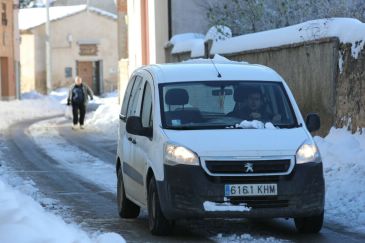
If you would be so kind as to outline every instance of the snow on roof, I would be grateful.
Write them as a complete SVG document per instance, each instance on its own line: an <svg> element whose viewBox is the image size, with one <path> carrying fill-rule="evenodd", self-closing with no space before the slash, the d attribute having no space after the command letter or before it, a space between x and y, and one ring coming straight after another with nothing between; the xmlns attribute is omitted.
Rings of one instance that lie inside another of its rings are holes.
<svg viewBox="0 0 365 243"><path fill-rule="evenodd" d="M50 21L52 21L70 16L86 10L96 13L109 18L117 19L116 15L100 9L93 7L87 7L87 5L74 5L72 6L62 6L50 7L49 10L50 17ZM27 8L19 10L19 30L25 30L36 27L45 23L46 21L46 8Z"/></svg>
<svg viewBox="0 0 365 243"><path fill-rule="evenodd" d="M169 42L169 43L173 44L172 54L180 53L185 52L190 52L191 50L191 57L199 57L204 56L204 35L196 33L183 33L185 34L180 34L173 36Z"/></svg>
<svg viewBox="0 0 365 243"><path fill-rule="evenodd" d="M217 25L210 28L205 36L205 40L211 40L215 41L224 40L232 37L232 32L230 28L226 26L221 25Z"/></svg>
<svg viewBox="0 0 365 243"><path fill-rule="evenodd" d="M201 58L191 59L184 61L183 61L180 63L187 64L213 64L214 61L214 64L249 64L248 62L242 61L233 61L218 54L215 54L213 58L211 59Z"/></svg>
<svg viewBox="0 0 365 243"><path fill-rule="evenodd" d="M101 9L94 7L89 6L88 9L90 11L96 13L100 15L114 19L117 19L118 18L117 15Z"/></svg>
<svg viewBox="0 0 365 243"><path fill-rule="evenodd" d="M257 49L273 47L289 44L298 43L305 41L309 41L329 37L338 37L341 43L352 43L352 57L357 58L359 52L363 48L365 40L365 24L356 19L348 18L330 18L328 19L321 19L309 21L295 25L287 27L260 32L238 36L228 39L216 42L214 42L211 51L212 54L225 54Z"/></svg>

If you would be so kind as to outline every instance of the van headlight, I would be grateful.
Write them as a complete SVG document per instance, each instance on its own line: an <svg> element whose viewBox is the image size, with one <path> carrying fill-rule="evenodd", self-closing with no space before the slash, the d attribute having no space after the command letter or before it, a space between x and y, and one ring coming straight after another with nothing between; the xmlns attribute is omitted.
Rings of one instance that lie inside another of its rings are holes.
<svg viewBox="0 0 365 243"><path fill-rule="evenodd" d="M191 165L199 166L199 161L198 157L195 153L188 149L182 146L174 144L167 143L165 146L164 150L165 156L165 163L171 165L176 165L180 164Z"/></svg>
<svg viewBox="0 0 365 243"><path fill-rule="evenodd" d="M301 164L311 162L321 162L321 157L318 148L315 143L309 140L306 140L300 147L297 151L296 156L296 162L297 164Z"/></svg>

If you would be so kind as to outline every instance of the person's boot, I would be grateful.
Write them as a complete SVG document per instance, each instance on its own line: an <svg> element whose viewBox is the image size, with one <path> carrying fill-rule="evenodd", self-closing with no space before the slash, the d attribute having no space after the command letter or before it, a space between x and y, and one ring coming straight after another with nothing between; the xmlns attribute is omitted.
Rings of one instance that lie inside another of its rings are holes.
<svg viewBox="0 0 365 243"><path fill-rule="evenodd" d="M85 128L84 125L80 125L80 129L84 129Z"/></svg>
<svg viewBox="0 0 365 243"><path fill-rule="evenodd" d="M73 124L72 127L73 130L76 130L77 128L77 124Z"/></svg>

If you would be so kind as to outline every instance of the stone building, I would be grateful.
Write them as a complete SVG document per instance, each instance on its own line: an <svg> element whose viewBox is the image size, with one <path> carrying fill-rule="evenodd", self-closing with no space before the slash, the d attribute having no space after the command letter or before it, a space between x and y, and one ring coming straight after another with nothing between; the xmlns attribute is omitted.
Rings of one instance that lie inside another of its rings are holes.
<svg viewBox="0 0 365 243"><path fill-rule="evenodd" d="M19 39L17 19L18 10L17 8L18 4L18 0L0 0L0 14L1 18L0 27L0 100L10 100L19 97L18 87L19 67Z"/></svg>
<svg viewBox="0 0 365 243"><path fill-rule="evenodd" d="M85 5L75 5L73 6L59 6L50 8L51 50L52 88L56 88L66 86L72 83L73 78L77 75L81 76L84 80L93 90L97 94L117 89L118 63L117 24L117 15L92 7ZM46 47L45 19L46 12L45 8L20 9L19 17L22 42L20 47L22 72L21 75L21 92L35 90L42 93L46 93Z"/></svg>

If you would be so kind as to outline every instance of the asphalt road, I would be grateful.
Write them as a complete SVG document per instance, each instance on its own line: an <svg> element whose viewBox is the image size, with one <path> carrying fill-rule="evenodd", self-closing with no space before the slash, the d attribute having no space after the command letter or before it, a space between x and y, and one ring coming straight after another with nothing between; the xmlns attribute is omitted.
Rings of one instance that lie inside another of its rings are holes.
<svg viewBox="0 0 365 243"><path fill-rule="evenodd" d="M74 222L81 225L84 229L92 231L113 232L119 233L129 242L209 242L220 233L224 236L249 234L256 239L272 237L279 239L297 242L365 242L365 234L354 233L345 231L343 226L339 225L326 223L320 234L306 235L297 233L292 220L262 220L230 219L224 220L220 219L200 220L178 221L172 235L167 237L156 237L149 234L146 210L142 212L138 219L122 219L118 217L116 206L116 195L105 191L100 187L63 168L60 163L48 156L46 152L39 148L34 142L27 130L30 125L41 120L31 120L22 122L12 126L4 135L4 144L8 150L4 158L11 167L22 177L31 179L36 183L36 187L47 197L57 200L59 204L55 212L63 215L66 221ZM69 123L61 122L57 124L58 131L62 137L80 149L110 164L114 164L116 147L116 138L109 138L88 130L76 131L72 130ZM53 210L51 206L48 210ZM111 177L116 175L112 173Z"/></svg>

